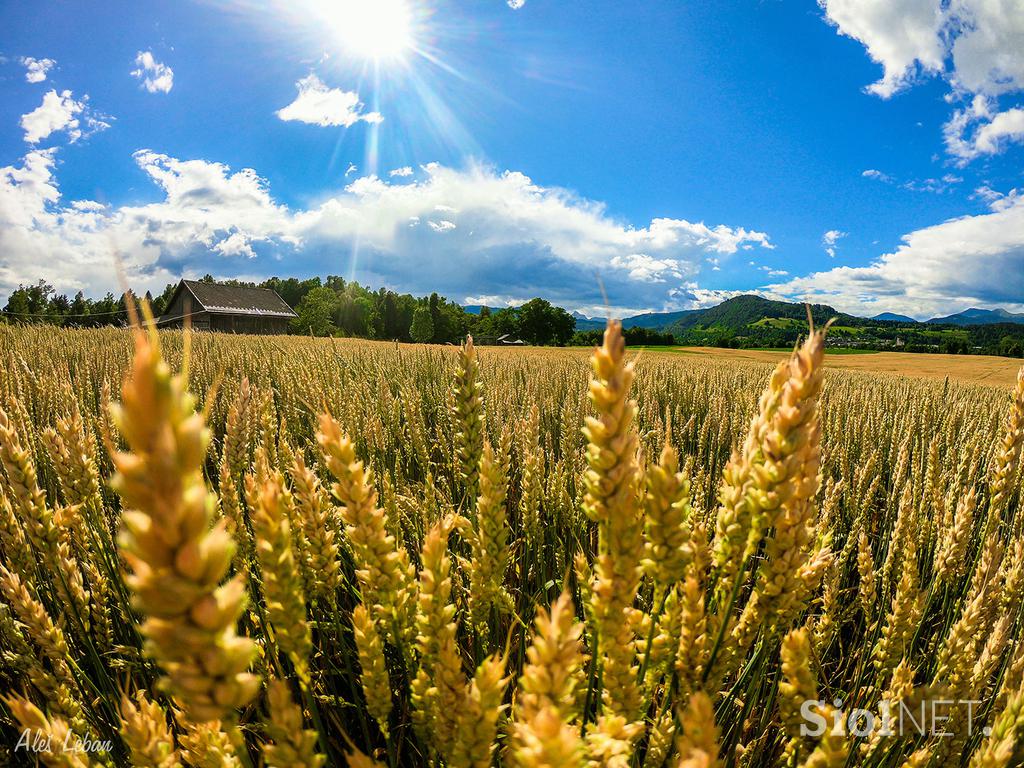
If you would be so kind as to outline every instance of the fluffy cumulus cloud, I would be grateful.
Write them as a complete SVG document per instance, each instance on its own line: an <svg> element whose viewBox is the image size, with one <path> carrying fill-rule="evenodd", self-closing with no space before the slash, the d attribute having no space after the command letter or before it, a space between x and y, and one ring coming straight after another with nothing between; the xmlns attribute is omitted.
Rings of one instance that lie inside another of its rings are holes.
<svg viewBox="0 0 1024 768"><path fill-rule="evenodd" d="M965 137L959 129L960 113L947 125L947 144L952 152L965 162L981 155L990 155L999 154L1008 143L1024 141L1024 108L1017 107L991 115L991 110L986 110L986 116L991 118L985 122L981 123L971 136Z"/></svg>
<svg viewBox="0 0 1024 768"><path fill-rule="evenodd" d="M883 67L882 78L866 89L886 99L924 75L943 75L951 85L949 100L965 104L955 109L944 129L948 152L962 163L1000 152L1008 143L1024 141L1024 111L1017 104L1003 110L1000 97L1019 94L1024 88L1024 13L1019 0L818 0L829 22L842 34L862 42L869 56Z"/></svg>
<svg viewBox="0 0 1024 768"><path fill-rule="evenodd" d="M292 209L276 202L264 182L253 169L234 170L215 162L176 159L147 149L135 154L136 163L162 192L162 200L145 205L110 208L89 200L63 201L55 175L56 149L30 151L19 166L0 168L0 291L42 276L64 290L104 291L115 287L114 258L117 253L133 286L155 290L182 274L346 274L365 282L420 293L436 290L457 299L482 295L495 297L495 303L543 293L550 300L572 307L603 307L602 282L614 307L621 310L692 306L706 300L696 280L707 267L747 246L771 247L766 234L741 228L660 217L645 227L631 227L613 219L601 205L560 189L539 186L522 174L478 166L456 169L430 164L421 180L395 184L371 176L357 179L307 209Z"/></svg>
<svg viewBox="0 0 1024 768"><path fill-rule="evenodd" d="M28 83L39 83L44 82L47 78L48 73L56 64L55 60L47 58L37 59L30 57L23 57L19 60L26 69L25 78Z"/></svg>
<svg viewBox="0 0 1024 768"><path fill-rule="evenodd" d="M27 143L34 145L46 139L56 132L64 132L69 142L73 143L86 136L109 127L108 118L97 114L88 108L88 96L76 101L71 91L67 90L60 92L51 90L44 95L41 105L21 117L20 125L24 132L24 138Z"/></svg>
<svg viewBox="0 0 1024 768"><path fill-rule="evenodd" d="M681 279L683 274L677 261L670 259L657 259L645 254L630 254L626 256L614 256L610 263L612 267L628 270L628 274L631 279L643 282L662 283L671 278Z"/></svg>
<svg viewBox="0 0 1024 768"><path fill-rule="evenodd" d="M297 121L322 126L341 126L348 127L360 121L371 123L379 123L384 119L378 112L364 112L364 106L361 102L357 93L328 87L314 72L296 82L298 93L293 102L275 113L283 121Z"/></svg>
<svg viewBox="0 0 1024 768"><path fill-rule="evenodd" d="M20 124L25 133L24 140L31 144L36 144L57 131L66 131L71 142L80 136L78 115L85 109L83 103L75 100L70 91L66 90L59 94L54 89L45 94L41 106L22 116Z"/></svg>
<svg viewBox="0 0 1024 768"><path fill-rule="evenodd" d="M156 60L151 51L139 51L135 60L136 69L132 70L130 74L141 82L142 87L150 93L168 93L172 89L174 74L172 69L167 65Z"/></svg>
<svg viewBox="0 0 1024 768"><path fill-rule="evenodd" d="M1005 195L983 187L977 194L989 203L990 211L979 215L960 217L904 235L900 246L868 266L860 267L845 266L766 286L764 290L772 295L788 299L828 303L843 311L865 315L889 311L907 314L921 319L974 306L988 307L999 306L1015 311L1024 310L1024 196L1013 190Z"/></svg>
<svg viewBox="0 0 1024 768"><path fill-rule="evenodd" d="M865 47L869 56L883 67L883 78L866 88L871 92L884 98L890 97L908 83L918 69L933 73L942 71L948 51L940 34L945 23L941 0L819 0L828 20L837 27L840 33L860 41Z"/></svg>

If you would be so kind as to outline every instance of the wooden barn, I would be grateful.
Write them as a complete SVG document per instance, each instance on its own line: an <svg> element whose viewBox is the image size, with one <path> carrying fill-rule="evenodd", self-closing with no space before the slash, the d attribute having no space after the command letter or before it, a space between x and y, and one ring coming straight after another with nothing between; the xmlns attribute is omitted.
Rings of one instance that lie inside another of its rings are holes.
<svg viewBox="0 0 1024 768"><path fill-rule="evenodd" d="M260 334L282 334L287 332L289 323L297 315L275 291L267 289L188 280L181 280L170 300L164 314L156 321L159 328L181 328L188 317L193 329L233 333Z"/></svg>

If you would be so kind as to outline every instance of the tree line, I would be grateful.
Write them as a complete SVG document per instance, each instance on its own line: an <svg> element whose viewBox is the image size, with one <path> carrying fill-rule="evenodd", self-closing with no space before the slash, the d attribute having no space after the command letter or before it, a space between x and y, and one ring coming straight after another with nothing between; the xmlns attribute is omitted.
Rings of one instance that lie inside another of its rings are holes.
<svg viewBox="0 0 1024 768"><path fill-rule="evenodd" d="M375 290L338 276L305 279L273 277L258 283L233 280L219 281L225 284L273 289L297 313L289 331L297 334L349 337L429 343L459 343L469 332L481 343L498 343L518 340L535 345L565 345L574 342L575 317L540 297L516 307L493 309L484 306L474 313L435 292L426 297L402 294L383 288ZM67 327L95 327L105 325L124 325L127 321L126 297L109 294L100 299L89 299L80 291L72 298L59 294L53 286L42 280L35 284L20 286L12 292L3 311L6 322L41 323ZM163 314L178 284L171 283L159 295L145 294L155 316ZM205 275L202 281L215 282L213 276Z"/></svg>

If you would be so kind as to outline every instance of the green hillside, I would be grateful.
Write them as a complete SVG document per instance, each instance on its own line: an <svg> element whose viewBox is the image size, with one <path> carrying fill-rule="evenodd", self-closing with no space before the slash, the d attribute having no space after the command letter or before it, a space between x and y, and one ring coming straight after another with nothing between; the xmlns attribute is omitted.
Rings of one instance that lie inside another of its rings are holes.
<svg viewBox="0 0 1024 768"><path fill-rule="evenodd" d="M886 319L868 319L842 313L827 305L810 305L813 322L820 326L832 319L828 343L832 349L887 350L956 353L979 353L1024 356L1024 326L1009 322L981 325L940 324ZM710 308L664 316L664 325L656 325L657 315L644 316L645 325L671 334L683 345L723 346L749 348L788 348L808 332L807 305L771 300L752 295L741 295Z"/></svg>

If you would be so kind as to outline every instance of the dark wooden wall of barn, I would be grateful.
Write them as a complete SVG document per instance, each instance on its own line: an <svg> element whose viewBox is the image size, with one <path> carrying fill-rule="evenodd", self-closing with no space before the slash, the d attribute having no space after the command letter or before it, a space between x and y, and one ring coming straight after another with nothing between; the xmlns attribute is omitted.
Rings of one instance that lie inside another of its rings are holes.
<svg viewBox="0 0 1024 768"><path fill-rule="evenodd" d="M216 314L212 312L209 316L209 330L230 333L263 334L283 334L288 332L289 318L268 317L256 315Z"/></svg>

